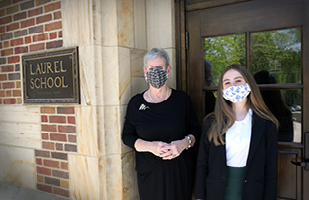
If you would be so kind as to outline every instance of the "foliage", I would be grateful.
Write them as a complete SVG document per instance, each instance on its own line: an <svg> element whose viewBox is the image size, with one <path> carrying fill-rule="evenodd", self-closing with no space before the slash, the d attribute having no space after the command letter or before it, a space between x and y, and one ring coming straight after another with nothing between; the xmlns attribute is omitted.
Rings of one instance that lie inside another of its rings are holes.
<svg viewBox="0 0 309 200"><path fill-rule="evenodd" d="M301 28L294 28L292 29L254 33L251 34L251 59L252 73L254 74L262 70L267 70L275 78L277 83L301 83ZM212 65L212 85L217 85L221 74L225 67L235 63L246 66L246 34L234 34L224 36L205 38L204 43L204 59L208 60ZM288 106L292 106L301 105L301 90L283 90L281 92Z"/></svg>

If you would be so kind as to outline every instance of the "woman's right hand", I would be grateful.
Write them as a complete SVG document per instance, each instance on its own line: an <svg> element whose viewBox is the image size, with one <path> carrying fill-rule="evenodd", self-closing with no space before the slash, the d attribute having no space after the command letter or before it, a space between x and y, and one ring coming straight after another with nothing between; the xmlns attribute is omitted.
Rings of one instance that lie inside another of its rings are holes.
<svg viewBox="0 0 309 200"><path fill-rule="evenodd" d="M150 152L159 157L161 157L162 154L166 152L164 149L165 146L170 145L164 142L158 141L154 141L149 143L152 143L149 145L150 151Z"/></svg>
<svg viewBox="0 0 309 200"><path fill-rule="evenodd" d="M150 152L155 155L159 157L161 157L161 154L164 154L166 150L164 150L164 147L170 144L164 142L158 141L146 141L141 139L137 139L134 145L136 150L139 152Z"/></svg>

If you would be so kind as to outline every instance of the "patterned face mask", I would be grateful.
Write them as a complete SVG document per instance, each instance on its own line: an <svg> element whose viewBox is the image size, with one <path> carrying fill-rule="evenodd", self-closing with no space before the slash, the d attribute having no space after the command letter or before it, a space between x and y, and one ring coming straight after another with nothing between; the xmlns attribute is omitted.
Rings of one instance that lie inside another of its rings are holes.
<svg viewBox="0 0 309 200"><path fill-rule="evenodd" d="M167 70L157 69L159 68L154 68L153 70L146 72L146 78L145 76L146 82L149 82L153 87L158 89L162 87L164 85L168 78Z"/></svg>
<svg viewBox="0 0 309 200"><path fill-rule="evenodd" d="M243 101L251 91L251 90L248 84L246 83L245 85L241 86L232 86L224 90L223 91L223 98L227 100L231 101L235 103L238 103Z"/></svg>

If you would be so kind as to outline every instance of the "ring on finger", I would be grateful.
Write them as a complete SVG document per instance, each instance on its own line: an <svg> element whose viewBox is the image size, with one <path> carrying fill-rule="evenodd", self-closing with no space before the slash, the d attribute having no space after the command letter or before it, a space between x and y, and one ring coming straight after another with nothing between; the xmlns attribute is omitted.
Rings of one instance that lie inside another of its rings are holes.
<svg viewBox="0 0 309 200"><path fill-rule="evenodd" d="M174 158L176 157L173 155L171 155L172 160Z"/></svg>

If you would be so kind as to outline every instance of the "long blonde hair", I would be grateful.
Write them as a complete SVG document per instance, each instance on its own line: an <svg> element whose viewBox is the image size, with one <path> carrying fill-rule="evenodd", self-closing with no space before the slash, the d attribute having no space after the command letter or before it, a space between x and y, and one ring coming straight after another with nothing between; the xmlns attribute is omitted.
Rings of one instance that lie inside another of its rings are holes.
<svg viewBox="0 0 309 200"><path fill-rule="evenodd" d="M207 117L212 116L216 117L208 131L208 138L210 142L213 138L215 145L225 144L224 135L229 128L235 123L235 116L234 112L232 108L232 103L229 101L224 99L222 94L223 90L223 77L226 72L232 69L236 70L242 75L244 79L251 89L251 93L247 96L247 100L246 105L247 107L252 109L254 113L255 113L262 118L269 120L276 124L277 129L279 125L278 121L265 104L259 89L251 73L243 66L237 64L233 64L233 65L226 67L221 76L219 82L218 91L215 108L214 112L208 115Z"/></svg>

